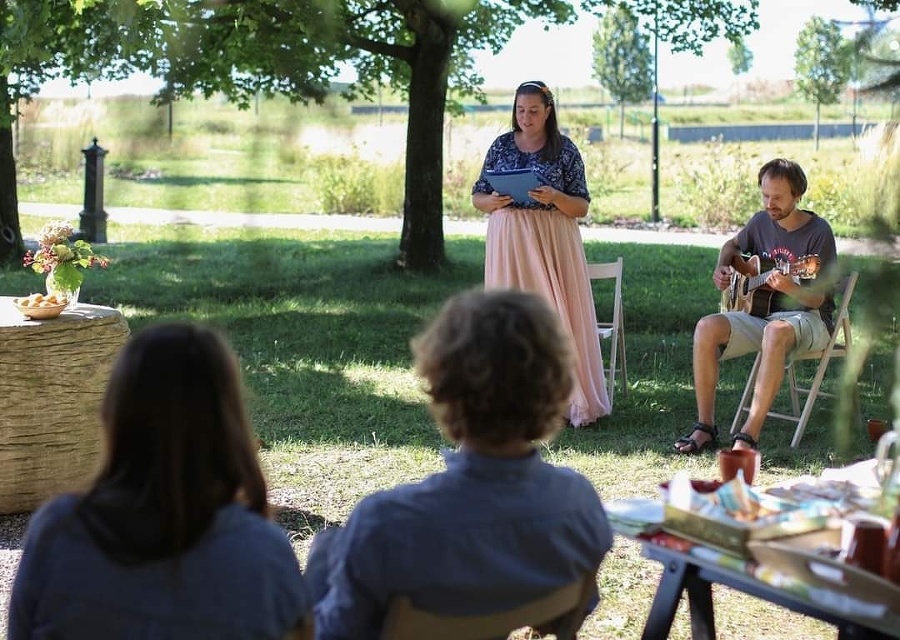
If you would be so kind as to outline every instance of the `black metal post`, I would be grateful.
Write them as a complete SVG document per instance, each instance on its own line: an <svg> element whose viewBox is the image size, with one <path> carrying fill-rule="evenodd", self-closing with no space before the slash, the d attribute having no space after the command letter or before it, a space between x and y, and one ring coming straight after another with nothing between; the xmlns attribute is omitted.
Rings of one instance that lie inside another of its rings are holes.
<svg viewBox="0 0 900 640"><path fill-rule="evenodd" d="M103 207L103 193L104 157L108 151L99 146L96 136L91 146L81 151L85 157L85 177L84 208L80 213L80 227L78 236L90 242L107 243L107 220L108 216Z"/></svg>
<svg viewBox="0 0 900 640"><path fill-rule="evenodd" d="M654 76L653 99L652 140L652 221L657 224L660 220L659 203L659 130L658 107L659 98L658 69L658 4L656 2L654 16L654 37L653 72Z"/></svg>

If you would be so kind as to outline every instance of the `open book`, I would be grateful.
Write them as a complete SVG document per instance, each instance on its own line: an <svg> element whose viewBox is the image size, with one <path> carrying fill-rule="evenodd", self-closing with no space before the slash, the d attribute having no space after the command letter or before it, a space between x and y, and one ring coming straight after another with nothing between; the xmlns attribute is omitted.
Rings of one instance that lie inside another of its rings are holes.
<svg viewBox="0 0 900 640"><path fill-rule="evenodd" d="M535 168L520 169L500 171L485 170L484 175L495 191L503 195L510 195L516 203L524 204L536 202L528 196L528 191L548 183L547 179Z"/></svg>

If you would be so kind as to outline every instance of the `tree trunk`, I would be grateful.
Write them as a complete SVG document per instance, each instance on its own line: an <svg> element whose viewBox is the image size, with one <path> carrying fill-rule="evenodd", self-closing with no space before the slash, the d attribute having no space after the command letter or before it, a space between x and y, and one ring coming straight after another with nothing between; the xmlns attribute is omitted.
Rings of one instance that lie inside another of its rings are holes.
<svg viewBox="0 0 900 640"><path fill-rule="evenodd" d="M624 140L624 133L625 111L625 104L623 100L620 104L620 140Z"/></svg>
<svg viewBox="0 0 900 640"><path fill-rule="evenodd" d="M443 226L443 128L449 63L455 34L444 31L441 37L419 39L417 55L413 62L409 90L409 108L406 149L404 217L397 265L413 271L432 271L442 265L445 259Z"/></svg>
<svg viewBox="0 0 900 640"><path fill-rule="evenodd" d="M818 151L819 149L819 143L820 137L819 133L820 119L820 102L816 101L816 115L814 129L815 150Z"/></svg>
<svg viewBox="0 0 900 640"><path fill-rule="evenodd" d="M24 247L19 222L17 197L16 168L13 144L13 121L11 117L0 117L0 265L9 265L20 264L24 253ZM6 77L0 74L0 101L4 106L6 115L10 113L13 106Z"/></svg>

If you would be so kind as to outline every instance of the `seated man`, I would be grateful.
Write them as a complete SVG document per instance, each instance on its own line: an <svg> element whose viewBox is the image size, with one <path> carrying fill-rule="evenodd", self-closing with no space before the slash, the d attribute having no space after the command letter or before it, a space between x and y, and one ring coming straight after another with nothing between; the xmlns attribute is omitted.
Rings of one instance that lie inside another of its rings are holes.
<svg viewBox="0 0 900 640"><path fill-rule="evenodd" d="M305 575L315 598L316 637L320 640L378 638L392 595L408 595L415 607L440 614L475 615L496 612L523 605L596 569L612 545L612 534L601 500L589 480L572 470L543 462L534 441L550 439L560 430L572 387L572 348L554 311L539 297L519 290L463 293L450 299L430 327L412 341L416 370L425 380L432 411L444 435L459 448L444 454L447 470L417 482L365 497L354 510L344 527L323 530L314 538Z"/></svg>
<svg viewBox="0 0 900 640"><path fill-rule="evenodd" d="M757 449L763 422L781 386L786 365L796 353L819 350L827 345L833 325L834 301L822 286L823 279L804 279L774 270L761 280L764 289L757 290L763 304L751 312L731 311L704 316L696 325L693 346L693 369L698 418L690 433L677 440L674 446L679 453L691 454L715 447L718 429L715 423L715 397L720 361L761 350L762 356L750 410L740 432L732 436L732 447ZM798 205L807 188L807 178L798 163L783 159L774 159L763 165L757 176L765 209L756 213L745 227L722 246L712 279L719 290L724 291L732 284L733 265L742 263L741 255L748 253L767 261L795 266L794 272L802 272L806 256L818 256L814 263L826 282L834 273L837 259L834 235L828 223L811 211L799 209Z"/></svg>

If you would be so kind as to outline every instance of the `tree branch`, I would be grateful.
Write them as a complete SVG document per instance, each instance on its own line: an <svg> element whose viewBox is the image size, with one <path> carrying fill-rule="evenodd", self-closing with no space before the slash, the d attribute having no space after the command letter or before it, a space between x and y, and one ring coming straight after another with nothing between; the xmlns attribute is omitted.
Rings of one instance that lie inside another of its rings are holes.
<svg viewBox="0 0 900 640"><path fill-rule="evenodd" d="M388 56L394 58L403 60L408 62L412 62L414 58L414 49L408 46L396 45L360 36L353 33L347 33L346 41L348 45L359 48L371 53Z"/></svg>

